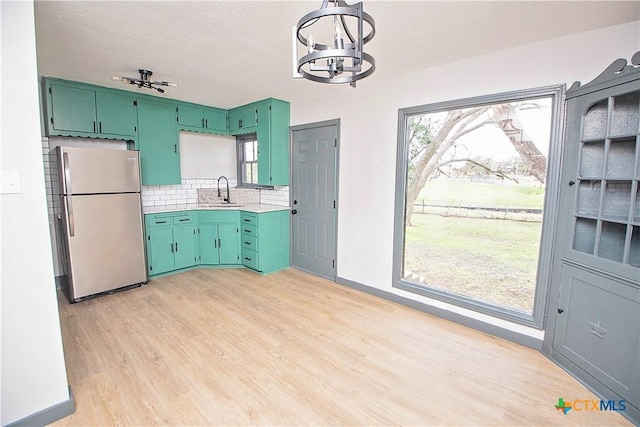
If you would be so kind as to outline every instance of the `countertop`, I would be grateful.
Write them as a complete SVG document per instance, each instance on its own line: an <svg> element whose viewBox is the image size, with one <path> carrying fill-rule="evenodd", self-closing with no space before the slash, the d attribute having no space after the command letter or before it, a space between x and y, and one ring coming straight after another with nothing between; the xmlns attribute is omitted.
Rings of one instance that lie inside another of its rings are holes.
<svg viewBox="0 0 640 427"><path fill-rule="evenodd" d="M221 210L225 211L230 210L237 210L256 213L260 213L283 210L289 210L289 206L282 206L267 204L250 204L238 206L229 206L221 205L190 203L192 204L183 204L160 206L153 206L143 207L143 214L152 214L168 212L173 212L199 210Z"/></svg>

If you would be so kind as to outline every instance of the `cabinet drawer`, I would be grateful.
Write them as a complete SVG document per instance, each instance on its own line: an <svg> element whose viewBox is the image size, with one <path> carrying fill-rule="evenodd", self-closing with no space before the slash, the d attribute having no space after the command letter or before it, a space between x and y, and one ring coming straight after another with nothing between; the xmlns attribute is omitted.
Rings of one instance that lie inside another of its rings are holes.
<svg viewBox="0 0 640 427"><path fill-rule="evenodd" d="M146 218L147 226L150 228L171 226L172 224L172 218L170 217L163 216L147 215Z"/></svg>
<svg viewBox="0 0 640 427"><path fill-rule="evenodd" d="M257 216L252 215L244 213L242 213L241 218L241 222L243 225L246 224L250 224L256 226L258 225L258 221Z"/></svg>
<svg viewBox="0 0 640 427"><path fill-rule="evenodd" d="M181 215L182 216L177 216L173 218L173 224L176 225L180 225L189 224L193 223L193 219L191 216Z"/></svg>
<svg viewBox="0 0 640 427"><path fill-rule="evenodd" d="M257 244L258 241L256 237L246 234L243 234L241 238L243 248L254 250L258 251Z"/></svg>
<svg viewBox="0 0 640 427"><path fill-rule="evenodd" d="M259 270L258 263L258 255L256 251L243 247L241 256L243 265L255 270Z"/></svg>
<svg viewBox="0 0 640 427"><path fill-rule="evenodd" d="M248 235L257 236L257 227L253 225L245 223L241 223L241 231L243 235Z"/></svg>

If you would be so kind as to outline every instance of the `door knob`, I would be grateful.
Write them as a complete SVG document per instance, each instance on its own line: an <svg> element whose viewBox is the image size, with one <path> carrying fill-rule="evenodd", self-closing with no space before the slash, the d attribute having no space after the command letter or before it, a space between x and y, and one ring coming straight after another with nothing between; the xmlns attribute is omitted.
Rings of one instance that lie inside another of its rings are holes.
<svg viewBox="0 0 640 427"><path fill-rule="evenodd" d="M295 209L291 211L292 215L293 215L297 214L297 210Z"/></svg>

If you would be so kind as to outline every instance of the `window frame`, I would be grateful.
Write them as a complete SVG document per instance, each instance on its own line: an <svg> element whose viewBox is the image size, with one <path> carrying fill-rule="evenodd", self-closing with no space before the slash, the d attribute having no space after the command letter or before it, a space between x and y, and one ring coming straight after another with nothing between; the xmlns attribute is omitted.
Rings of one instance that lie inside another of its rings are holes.
<svg viewBox="0 0 640 427"><path fill-rule="evenodd" d="M491 94L398 109L398 120L394 222L392 278L392 287L514 323L543 330L545 321L545 314L548 303L556 232L558 218L564 108L565 85L554 85L542 87ZM409 281L403 278L406 204L408 169L408 117L422 114L435 113L458 108L469 108L538 98L551 97L551 126L541 234L533 309L531 314L477 300L470 297L455 294Z"/></svg>
<svg viewBox="0 0 640 427"><path fill-rule="evenodd" d="M236 136L237 166L237 186L245 188L256 188L260 187L258 180L258 174L257 170L258 166L258 157L259 147L256 133L250 133ZM244 153L245 153L244 147L247 142L255 142L256 146L256 155L254 161L246 161ZM244 173L244 168L243 166L248 164L255 164L256 168L255 183L245 181Z"/></svg>

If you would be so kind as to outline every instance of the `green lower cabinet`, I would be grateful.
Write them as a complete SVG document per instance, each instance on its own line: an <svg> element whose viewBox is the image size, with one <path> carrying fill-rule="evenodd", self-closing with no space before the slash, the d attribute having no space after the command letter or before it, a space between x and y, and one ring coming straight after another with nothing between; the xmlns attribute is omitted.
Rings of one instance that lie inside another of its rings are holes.
<svg viewBox="0 0 640 427"><path fill-rule="evenodd" d="M159 228L155 229L151 229L147 233L148 252L147 250L149 275L161 274L175 269L175 265L173 247L173 232L172 228Z"/></svg>
<svg viewBox="0 0 640 427"><path fill-rule="evenodd" d="M264 274L284 269L290 266L289 238L290 232L289 218L290 214L289 210L257 213L242 212L240 224L241 242L241 260L243 265Z"/></svg>
<svg viewBox="0 0 640 427"><path fill-rule="evenodd" d="M145 224L146 228L148 271L149 277L196 265L195 240L196 235L195 228L195 222L191 214L178 213L176 214L157 214L145 215Z"/></svg>
<svg viewBox="0 0 640 427"><path fill-rule="evenodd" d="M185 226L175 226L173 229L173 235L175 246L174 250L175 264L175 270L192 266L196 264L194 237L195 234L193 225L187 225Z"/></svg>
<svg viewBox="0 0 640 427"><path fill-rule="evenodd" d="M199 259L200 264L208 264L215 265L219 264L219 253L217 241L219 237L217 224L211 223L201 223L199 226L199 248L200 252Z"/></svg>
<svg viewBox="0 0 640 427"><path fill-rule="evenodd" d="M199 240L199 263L205 265L235 265L240 264L239 235L238 225L239 219L239 211L232 212L200 211L199 216L198 236Z"/></svg>
<svg viewBox="0 0 640 427"><path fill-rule="evenodd" d="M145 215L145 225L147 244L148 275L151 277L200 265L222 267L243 266L261 273L266 274L287 268L290 264L289 255L289 210L256 213L233 210L204 210L200 211L174 212Z"/></svg>

